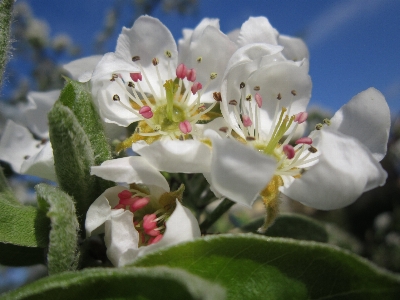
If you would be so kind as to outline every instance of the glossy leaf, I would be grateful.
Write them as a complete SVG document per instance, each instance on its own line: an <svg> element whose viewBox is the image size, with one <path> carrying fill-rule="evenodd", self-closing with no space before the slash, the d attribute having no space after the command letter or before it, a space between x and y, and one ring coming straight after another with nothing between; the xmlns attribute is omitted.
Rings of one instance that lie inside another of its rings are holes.
<svg viewBox="0 0 400 300"><path fill-rule="evenodd" d="M152 299L156 300L161 299L187 299L224 300L225 292L221 287L182 270L163 267L157 267L155 268L125 268L89 269L79 272L69 272L45 278L4 295L0 299L11 299L15 300L20 299L84 299L88 300L93 299Z"/></svg>
<svg viewBox="0 0 400 300"><path fill-rule="evenodd" d="M176 268L182 268L193 274L224 286L228 293L228 299L377 299L397 299L400 292L400 279L398 275L394 275L379 269L367 261L353 254L325 244L315 242L297 241L292 239L274 238L251 234L241 235L223 235L211 236L191 242L179 245L150 254L136 261L133 265L140 267L149 267L159 265L165 265Z"/></svg>
<svg viewBox="0 0 400 300"><path fill-rule="evenodd" d="M40 208L46 212L51 221L51 226L50 237L47 260L48 270L50 275L66 271L77 269L79 255L78 248L78 234L79 226L75 211L75 207L72 198L58 188L45 184L39 184L35 187Z"/></svg>

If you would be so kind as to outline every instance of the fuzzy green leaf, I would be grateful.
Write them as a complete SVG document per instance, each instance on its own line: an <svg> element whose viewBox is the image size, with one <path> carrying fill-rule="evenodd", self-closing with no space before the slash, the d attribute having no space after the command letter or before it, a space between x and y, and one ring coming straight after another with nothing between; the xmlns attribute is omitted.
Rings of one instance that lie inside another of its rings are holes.
<svg viewBox="0 0 400 300"><path fill-rule="evenodd" d="M145 256L136 261L132 266L143 267L150 267L158 265L164 265L175 268L181 268L212 282L218 283L225 287L228 293L228 299L364 299L397 299L400 292L400 277L377 268L369 262L353 254L322 243L267 237L251 234L223 235L208 236L204 238L158 251Z"/></svg>
<svg viewBox="0 0 400 300"><path fill-rule="evenodd" d="M9 54L10 34L11 29L12 11L13 5L15 1L13 0L2 0L0 3L0 85L1 87L3 74L5 69Z"/></svg>
<svg viewBox="0 0 400 300"><path fill-rule="evenodd" d="M28 266L38 264L45 264L45 249L43 248L31 247L27 247L10 244L0 243L0 265L19 267L20 266Z"/></svg>
<svg viewBox="0 0 400 300"><path fill-rule="evenodd" d="M112 160L111 149L107 141L101 121L93 104L91 94L87 89L87 84L68 79L66 84L60 95L59 100L63 105L67 107L72 111L89 140L95 157L95 164L99 165L106 160Z"/></svg>
<svg viewBox="0 0 400 300"><path fill-rule="evenodd" d="M98 195L96 178L90 175L90 167L95 165L95 156L88 137L82 128L71 110L60 103L56 102L49 114L50 138L52 144L55 164L55 168L59 184L61 188L75 199L77 212L78 216L83 224L85 218L86 212Z"/></svg>
<svg viewBox="0 0 400 300"><path fill-rule="evenodd" d="M172 299L221 300L225 299L225 292L221 287L182 270L163 267L157 267L153 268L125 268L115 269L111 268L105 269L87 269L80 272L69 272L45 278L6 294L0 298L4 300L9 299L56 299L60 300L65 299L141 299L155 300L162 299Z"/></svg>
<svg viewBox="0 0 400 300"><path fill-rule="evenodd" d="M75 211L75 207L72 198L58 188L45 184L39 184L34 187L36 189L39 207L46 212L51 221L50 239L47 259L48 269L50 275L66 271L76 270L79 256L78 247L78 236L79 226Z"/></svg>

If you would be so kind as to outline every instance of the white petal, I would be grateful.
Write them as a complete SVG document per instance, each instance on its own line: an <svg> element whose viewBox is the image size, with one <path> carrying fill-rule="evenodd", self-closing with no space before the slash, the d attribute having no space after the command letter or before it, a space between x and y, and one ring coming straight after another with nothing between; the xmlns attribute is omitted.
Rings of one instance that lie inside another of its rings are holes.
<svg viewBox="0 0 400 300"><path fill-rule="evenodd" d="M226 139L213 139L213 154L211 168L211 178L214 188L221 194L235 202L243 204L247 206L251 206L261 190L266 186L272 177L276 169L277 163L275 159L261 154L255 150L240 143L234 140Z"/></svg>
<svg viewBox="0 0 400 300"><path fill-rule="evenodd" d="M175 70L178 57L177 47L174 39L170 31L157 19L147 16L142 16L136 20L132 28L128 29L124 27L117 41L116 55L128 61L131 61L133 56L139 56L141 61L138 61L145 71L153 87L160 85L156 71L156 69L152 63L153 58L158 58L159 60L158 69L163 80L175 78ZM146 92L150 92L150 88L145 84L143 84L143 88ZM170 52L173 58L167 58L165 54L166 50ZM169 63L174 77L170 78ZM155 89L155 93L159 93L159 89Z"/></svg>
<svg viewBox="0 0 400 300"><path fill-rule="evenodd" d="M279 35L278 40L278 44L283 46L284 48L282 53L287 59L295 61L301 61L305 58L309 59L309 54L308 49L306 45L302 39L283 35Z"/></svg>
<svg viewBox="0 0 400 300"><path fill-rule="evenodd" d="M115 207L119 201L118 194L127 188L120 186L116 186L107 189L92 203L87 212L86 217L85 223L86 235L87 237L105 232L104 225L106 221L110 219L112 214L121 214L124 210L122 209L112 210L112 207Z"/></svg>
<svg viewBox="0 0 400 300"><path fill-rule="evenodd" d="M292 62L288 61L284 62L278 62L275 64L270 64L259 69L252 74L248 81L249 88L256 86L260 86L259 94L262 96L263 102L260 115L262 131L266 132L270 129L272 120L275 113L276 106L279 101L279 108L285 107L289 110L290 107L290 115L305 111L311 96L311 89L312 87L311 78L303 68L299 67ZM281 101L277 99L279 93L281 97ZM292 95L292 91L295 91L296 95Z"/></svg>
<svg viewBox="0 0 400 300"><path fill-rule="evenodd" d="M23 161L20 172L23 174L26 174L36 176L50 180L56 182L57 178L54 165L54 160L51 143L48 141L39 152L33 155L26 160Z"/></svg>
<svg viewBox="0 0 400 300"><path fill-rule="evenodd" d="M199 141L195 140L187 140L183 141L175 140L159 140L149 145L142 141L133 144L132 147L133 151L139 154L157 169L161 171L176 173L182 172L183 173L200 173L209 171L211 159L211 151L210 147Z"/></svg>
<svg viewBox="0 0 400 300"><path fill-rule="evenodd" d="M10 120L8 120L2 136L0 142L0 159L10 164L14 172L21 173L21 167L24 161L40 152L44 146L40 141L34 139L31 133L26 128L22 126L17 124Z"/></svg>
<svg viewBox="0 0 400 300"><path fill-rule="evenodd" d="M196 219L188 208L182 206L180 202L176 199L176 207L174 211L167 221L166 224L166 230L162 239L158 243L154 244L144 247L139 248L139 252L138 257L142 256L146 254L154 251L163 247L170 246L187 241L190 241L196 238L201 236L201 234L198 223Z"/></svg>
<svg viewBox="0 0 400 300"><path fill-rule="evenodd" d="M238 46L244 46L248 44L255 43L263 43L275 45L277 44L277 36L278 34L276 30L272 27L267 18L263 17L250 17L242 26L240 32L238 40Z"/></svg>
<svg viewBox="0 0 400 300"><path fill-rule="evenodd" d="M326 210L337 209L348 205L355 201L362 193L385 183L387 175L379 163L373 157L367 148L357 140L353 138L331 130L325 127L321 132L320 140L316 146L320 154L318 163L305 172L300 179L296 179L289 188L281 188L282 192L291 198L314 208Z"/></svg>
<svg viewBox="0 0 400 300"><path fill-rule="evenodd" d="M357 139L367 147L372 153L376 160L380 161L386 155L390 124L390 110L384 97L379 91L374 88L370 88L354 96L349 102L339 109L331 120L331 128L345 134L353 137Z"/></svg>
<svg viewBox="0 0 400 300"><path fill-rule="evenodd" d="M68 71L71 75L72 79L78 80L80 82L86 82L90 80L92 76L92 73L95 67L102 57L102 55L94 55L92 56L86 57L79 59L73 61L67 64L63 65L63 68Z"/></svg>
<svg viewBox="0 0 400 300"><path fill-rule="evenodd" d="M133 64L131 60L125 60L119 57L114 53L110 52L105 54L98 63L93 71L93 75L92 82L94 81L101 80L110 81L111 77L113 73L123 73L138 72L140 71L137 66Z"/></svg>
<svg viewBox="0 0 400 300"><path fill-rule="evenodd" d="M206 90L202 91L201 101L204 102L211 103L215 101L212 96L212 93L219 89L225 69L230 58L236 49L236 45L224 34L217 28L213 26L207 26L202 33L195 40L193 37L190 46L190 54L186 61L181 61L186 64L188 68L195 68L197 72L197 77L196 81L201 82ZM210 80L210 73L217 73L217 77L209 84L207 88L205 86ZM197 60L200 56L202 59L200 63Z"/></svg>
<svg viewBox="0 0 400 300"><path fill-rule="evenodd" d="M91 168L91 175L95 175L107 180L110 180L115 182L134 183L140 183L158 186L169 192L169 184L161 173L148 163L143 157L134 156L121 158L105 161L99 166L95 166Z"/></svg>
<svg viewBox="0 0 400 300"><path fill-rule="evenodd" d="M49 134L47 115L58 98L60 94L60 90L52 90L54 91L40 92L29 92L27 96L28 101L31 103L30 109L26 109L24 116L24 124L35 134L41 138L48 138Z"/></svg>
<svg viewBox="0 0 400 300"><path fill-rule="evenodd" d="M130 211L126 210L120 214L111 216L110 220L106 221L105 226L105 236L104 238L107 249L107 256L113 264L118 267L122 266L125 264L123 256L129 250L137 253L138 246L139 240L139 234L134 227L133 222L133 215Z"/></svg>

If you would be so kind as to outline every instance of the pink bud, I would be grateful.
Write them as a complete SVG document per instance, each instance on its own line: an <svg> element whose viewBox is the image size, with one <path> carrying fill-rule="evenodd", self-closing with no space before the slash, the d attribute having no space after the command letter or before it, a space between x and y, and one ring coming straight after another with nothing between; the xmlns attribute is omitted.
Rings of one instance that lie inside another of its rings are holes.
<svg viewBox="0 0 400 300"><path fill-rule="evenodd" d="M312 143L312 139L309 137L303 137L295 141L295 144L306 144L311 145Z"/></svg>
<svg viewBox="0 0 400 300"><path fill-rule="evenodd" d="M255 94L255 99L257 104L260 109L262 105L262 98L260 94L258 93Z"/></svg>
<svg viewBox="0 0 400 300"><path fill-rule="evenodd" d="M148 106L144 106L140 108L139 112L144 118L149 119L153 117L153 114L152 109Z"/></svg>
<svg viewBox="0 0 400 300"><path fill-rule="evenodd" d="M149 245L154 244L158 242L162 239L163 235L161 234L158 235L149 239L148 244Z"/></svg>
<svg viewBox="0 0 400 300"><path fill-rule="evenodd" d="M139 73L130 73L130 75L131 79L135 82L140 81L142 81L142 75L139 71Z"/></svg>
<svg viewBox="0 0 400 300"><path fill-rule="evenodd" d="M179 125L179 129L180 129L182 133L186 134L191 132L192 131L192 127L190 122L186 120L182 122Z"/></svg>
<svg viewBox="0 0 400 300"><path fill-rule="evenodd" d="M139 199L141 198L139 197L129 197L131 198L126 198L120 199L119 204L125 205L125 206L133 204L133 203Z"/></svg>
<svg viewBox="0 0 400 300"><path fill-rule="evenodd" d="M300 124L307 120L308 116L308 113L306 112L301 112L297 114L296 115L294 120L296 123L297 121L299 125Z"/></svg>
<svg viewBox="0 0 400 300"><path fill-rule="evenodd" d="M134 212L146 206L150 201L148 198L138 198L134 203L130 205L130 211L133 212Z"/></svg>
<svg viewBox="0 0 400 300"><path fill-rule="evenodd" d="M191 90L193 95L197 93L197 91L202 89L202 84L200 82L196 82L192 85Z"/></svg>
<svg viewBox="0 0 400 300"><path fill-rule="evenodd" d="M242 118L243 124L246 128L247 127L251 126L253 124L252 121L249 116L245 115L242 115Z"/></svg>
<svg viewBox="0 0 400 300"><path fill-rule="evenodd" d="M176 76L181 79L184 79L186 77L187 71L187 66L186 68L185 64L181 63L176 69Z"/></svg>
<svg viewBox="0 0 400 300"><path fill-rule="evenodd" d="M294 146L292 146L288 144L287 144L283 146L283 151L287 157L288 159L292 159L295 155L295 151L293 147Z"/></svg>
<svg viewBox="0 0 400 300"><path fill-rule="evenodd" d="M196 79L196 73L195 69L188 69L186 75L188 81L194 82Z"/></svg>

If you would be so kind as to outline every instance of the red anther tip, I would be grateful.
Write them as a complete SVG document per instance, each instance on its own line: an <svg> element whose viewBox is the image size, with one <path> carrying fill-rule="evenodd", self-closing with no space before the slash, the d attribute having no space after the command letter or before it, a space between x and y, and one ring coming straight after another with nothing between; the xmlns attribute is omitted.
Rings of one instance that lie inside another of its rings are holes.
<svg viewBox="0 0 400 300"><path fill-rule="evenodd" d="M185 64L181 63L181 65L180 63L176 69L176 76L181 79L184 79L186 77L187 71L187 66L186 68Z"/></svg>
<svg viewBox="0 0 400 300"><path fill-rule="evenodd" d="M131 79L135 82L140 81L142 81L142 75L139 71L138 73L130 73L130 75Z"/></svg>
<svg viewBox="0 0 400 300"><path fill-rule="evenodd" d="M242 115L243 123L244 126L247 127L251 126L253 124L252 121L249 116L245 115Z"/></svg>
<svg viewBox="0 0 400 300"><path fill-rule="evenodd" d="M144 118L149 119L153 117L153 114L152 109L148 106L144 106L140 108L139 112Z"/></svg>
<svg viewBox="0 0 400 300"><path fill-rule="evenodd" d="M295 144L306 144L311 145L312 143L312 139L309 137L303 137L295 141Z"/></svg>
<svg viewBox="0 0 400 300"><path fill-rule="evenodd" d="M149 239L148 244L149 245L154 244L158 242L162 239L163 235L161 234L158 235L154 237Z"/></svg>
<svg viewBox="0 0 400 300"><path fill-rule="evenodd" d="M157 222L155 221L156 217L156 215L154 214L148 214L143 217L143 228L148 235L149 233L147 232L149 232L157 227Z"/></svg>
<svg viewBox="0 0 400 300"><path fill-rule="evenodd" d="M118 193L118 196L120 200L129 198L133 195L132 194L131 192L127 190L123 190L122 192Z"/></svg>
<svg viewBox="0 0 400 300"><path fill-rule="evenodd" d="M192 85L191 90L193 95L197 93L197 91L202 89L202 84L200 82L196 82Z"/></svg>
<svg viewBox="0 0 400 300"><path fill-rule="evenodd" d="M186 75L187 80L193 82L196 80L196 70L194 69L188 69Z"/></svg>
<svg viewBox="0 0 400 300"><path fill-rule="evenodd" d="M292 159L295 155L295 151L293 147L294 146L292 146L288 144L287 144L283 146L283 151L287 157L288 159Z"/></svg>
<svg viewBox="0 0 400 300"><path fill-rule="evenodd" d="M257 104L260 109L262 105L262 98L260 94L258 93L255 94L255 99Z"/></svg>
<svg viewBox="0 0 400 300"><path fill-rule="evenodd" d="M146 206L150 201L148 198L138 198L134 203L130 205L130 211L133 212L134 212Z"/></svg>
<svg viewBox="0 0 400 300"><path fill-rule="evenodd" d="M308 113L306 112L301 112L297 114L296 115L294 121L298 123L299 124L300 124L307 120L308 116Z"/></svg>
<svg viewBox="0 0 400 300"><path fill-rule="evenodd" d="M184 121L179 124L179 128L182 133L186 134L191 132L192 131L192 127L190 122L186 120Z"/></svg>

